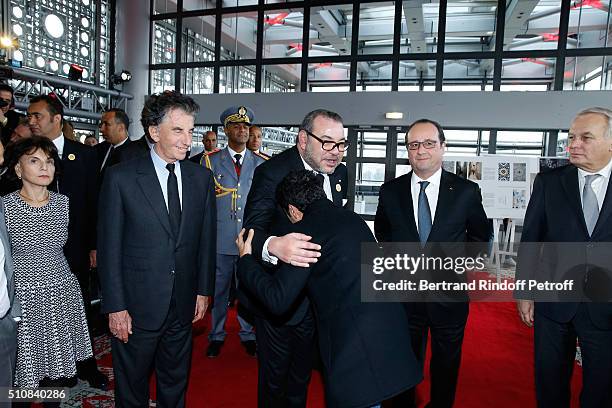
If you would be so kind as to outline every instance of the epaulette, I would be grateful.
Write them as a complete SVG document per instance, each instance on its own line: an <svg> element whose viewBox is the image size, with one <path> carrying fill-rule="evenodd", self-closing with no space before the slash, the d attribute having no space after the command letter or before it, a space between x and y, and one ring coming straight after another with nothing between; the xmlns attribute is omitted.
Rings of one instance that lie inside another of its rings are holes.
<svg viewBox="0 0 612 408"><path fill-rule="evenodd" d="M213 155L221 151L222 149L217 148L211 152L206 153L204 154L208 156Z"/></svg>
<svg viewBox="0 0 612 408"><path fill-rule="evenodd" d="M272 157L262 152L258 151L252 151L253 154L265 160L268 160Z"/></svg>

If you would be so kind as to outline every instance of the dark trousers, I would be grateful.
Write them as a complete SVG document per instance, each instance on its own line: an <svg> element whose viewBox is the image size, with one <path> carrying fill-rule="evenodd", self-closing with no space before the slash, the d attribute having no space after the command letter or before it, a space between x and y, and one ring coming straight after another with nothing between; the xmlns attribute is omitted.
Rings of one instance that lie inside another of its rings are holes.
<svg viewBox="0 0 612 408"><path fill-rule="evenodd" d="M17 336L17 324L13 321L12 316L8 315L0 319L0 387L12 387L16 360ZM9 403L0 402L0 407L10 407Z"/></svg>
<svg viewBox="0 0 612 408"><path fill-rule="evenodd" d="M258 408L302 408L306 406L307 392L311 374L313 355L314 332L315 330L312 312L308 311L302 322L295 326L283 325L278 326L263 318L256 316L256 333L258 348Z"/></svg>
<svg viewBox="0 0 612 408"><path fill-rule="evenodd" d="M90 280L91 274L90 270L76 272L75 275L79 283L81 290L89 333L92 345L94 344L94 340L92 332L95 321L94 313L91 304ZM95 356L94 356L82 361L77 361L76 365L78 377L86 379L89 378L97 372L98 368Z"/></svg>
<svg viewBox="0 0 612 408"><path fill-rule="evenodd" d="M177 318L174 296L170 305L168 316L160 329L152 331L133 326L133 333L125 344L113 337L112 346L113 367L116 385L115 400L117 407L149 407L149 377L152 367L155 367L156 378L157 402L157 407L184 407L191 358L192 344L192 324L182 324Z"/></svg>
<svg viewBox="0 0 612 408"><path fill-rule="evenodd" d="M581 349L583 364L583 386L580 396L580 407L585 408L591 408L612 407L612 330L606 330L595 327L590 318L586 305L584 303L579 306L577 313L568 323L560 323L552 320L538 313L536 307L534 339L535 357L535 374L537 405L541 408L561 408L570 407L570 381L575 362L576 344L577 338Z"/></svg>
<svg viewBox="0 0 612 408"><path fill-rule="evenodd" d="M431 381L430 400L426 407L430 408L449 408L453 406L454 402L461 358L461 352L468 309L466 308L466 313L457 314L454 319L439 321L431 318L428 312L426 303L412 304L409 315L409 320L411 335L411 342L415 355L423 370L424 365L428 338L428 333L431 332L431 354L430 369ZM384 407L416 407L416 386L386 403ZM456 303L458 307L465 308L463 304Z"/></svg>

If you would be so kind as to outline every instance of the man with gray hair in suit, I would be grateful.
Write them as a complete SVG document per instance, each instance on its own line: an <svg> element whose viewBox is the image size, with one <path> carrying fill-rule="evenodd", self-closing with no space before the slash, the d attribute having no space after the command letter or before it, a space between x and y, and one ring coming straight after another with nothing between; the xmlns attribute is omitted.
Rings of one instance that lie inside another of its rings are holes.
<svg viewBox="0 0 612 408"><path fill-rule="evenodd" d="M217 215L217 245L214 305L212 311L212 327L209 337L209 344L206 354L210 359L219 356L226 334L224 327L227 316L227 309L230 290L236 270L238 258L238 249L235 242L242 227L244 211L255 168L266 160L259 152L253 152L246 148L249 137L249 129L254 119L253 111L249 107L236 106L228 108L220 116L228 142L227 147L203 156L203 164L213 172L215 187ZM255 356L256 352L255 333L251 324L240 315L243 311L239 310L238 319L240 326L240 339L248 355Z"/></svg>
<svg viewBox="0 0 612 408"><path fill-rule="evenodd" d="M4 389L13 385L13 381L16 359L17 335L17 325L15 318L20 315L20 309L18 301L15 298L13 268L9 241L6 229L4 215L4 205L0 200L0 240L2 241L0 247L0 389ZM0 407L10 406L10 403L2 402L8 395L0 395Z"/></svg>

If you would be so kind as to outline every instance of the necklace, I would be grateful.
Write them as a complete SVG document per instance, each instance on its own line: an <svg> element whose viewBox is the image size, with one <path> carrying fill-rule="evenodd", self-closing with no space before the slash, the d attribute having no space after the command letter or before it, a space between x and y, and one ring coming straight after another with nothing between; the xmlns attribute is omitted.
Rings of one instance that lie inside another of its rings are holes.
<svg viewBox="0 0 612 408"><path fill-rule="evenodd" d="M47 192L46 197L41 200L37 200L29 197L30 196L25 195L20 189L19 194L20 196L26 200L27 200L34 203L39 204L49 200L49 192L47 189L46 194Z"/></svg>

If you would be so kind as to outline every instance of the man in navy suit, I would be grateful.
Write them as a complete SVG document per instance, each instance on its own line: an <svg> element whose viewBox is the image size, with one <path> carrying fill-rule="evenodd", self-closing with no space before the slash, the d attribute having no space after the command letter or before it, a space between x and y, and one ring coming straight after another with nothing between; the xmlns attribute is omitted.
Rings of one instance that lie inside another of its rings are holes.
<svg viewBox="0 0 612 408"><path fill-rule="evenodd" d="M99 210L99 268L103 297L102 311L109 314L109 328L113 335L112 346L117 405L123 407L148 407L149 397L148 381L151 367L155 366L157 382L157 405L163 407L184 407L192 345L192 323L202 319L208 306L209 296L214 294L216 217L214 187L210 170L184 159L191 144L195 115L199 107L192 99L174 92L166 92L145 102L149 133L156 143L150 153L118 164L108 169L103 185Z"/></svg>
<svg viewBox="0 0 612 408"><path fill-rule="evenodd" d="M374 226L377 239L381 242L419 242L423 245L439 242L488 242L492 231L481 202L479 185L441 169L445 145L445 137L442 127L437 122L427 119L421 119L411 124L405 137L412 172L385 183L381 188ZM449 407L453 405L461 357L461 350L469 309L467 295L457 294L466 300L447 302L433 301L405 304L409 315L412 346L419 361L424 363L428 332L431 331L432 342L430 407ZM402 396L401 406L415 406L414 389ZM458 278L452 270L443 278L450 281Z"/></svg>
<svg viewBox="0 0 612 408"><path fill-rule="evenodd" d="M587 262L576 270L578 278L574 280L577 285L587 284L591 276L588 264L591 243L606 243L605 248L612 242L612 189L609 184L612 167L612 110L604 108L590 108L580 112L572 122L568 136L570 161L569 165L540 174L536 177L525 217L517 268L517 279L533 278L538 279L546 272L544 265L537 262L541 257L528 255L535 243L574 243L571 247L583 249ZM525 325L534 326L535 371L537 406L546 408L570 407L570 381L574 364L577 338L581 348L583 366L583 387L580 397L580 405L585 408L612 407L612 303L578 302L534 302L528 293L517 293L519 314Z"/></svg>

